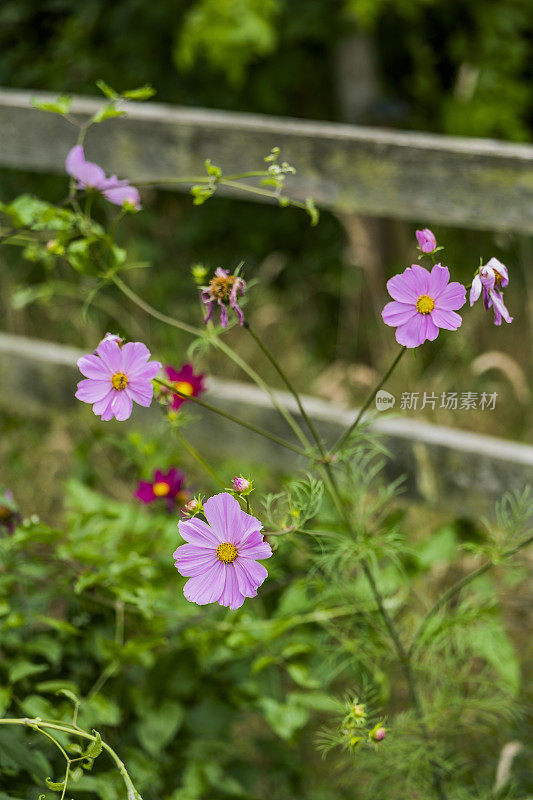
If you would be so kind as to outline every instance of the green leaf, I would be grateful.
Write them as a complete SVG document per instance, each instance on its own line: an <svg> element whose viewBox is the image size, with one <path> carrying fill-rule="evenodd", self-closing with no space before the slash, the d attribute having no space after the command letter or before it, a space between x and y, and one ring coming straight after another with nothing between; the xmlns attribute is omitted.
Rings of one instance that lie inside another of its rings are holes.
<svg viewBox="0 0 533 800"><path fill-rule="evenodd" d="M69 112L72 102L72 98L66 95L60 95L55 102L46 102L40 101L35 98L31 99L31 105L38 110L64 115Z"/></svg>
<svg viewBox="0 0 533 800"><path fill-rule="evenodd" d="M97 124L108 119L119 117L123 117L127 116L127 112L123 110L117 108L112 104L104 107L94 114L91 121L96 124Z"/></svg>
<svg viewBox="0 0 533 800"><path fill-rule="evenodd" d="M277 701L272 698L265 697L260 700L260 704L266 719L276 734L282 739L289 740L297 730L301 729L307 723L309 716L308 710L298 704L292 702L284 704Z"/></svg>
<svg viewBox="0 0 533 800"><path fill-rule="evenodd" d="M10 682L13 684L24 679L25 678L48 670L48 665L40 664L36 664L26 661L18 661L10 668L8 673Z"/></svg>
<svg viewBox="0 0 533 800"><path fill-rule="evenodd" d="M149 84L145 84L144 86L134 89L122 92L122 96L128 99L140 101L149 99L156 94L156 90Z"/></svg>
<svg viewBox="0 0 533 800"><path fill-rule="evenodd" d="M96 85L101 92L108 98L112 100L118 99L120 95L116 91L103 81L100 79L96 81Z"/></svg>
<svg viewBox="0 0 533 800"><path fill-rule="evenodd" d="M51 778L47 777L45 780L45 782L48 787L49 788L54 791L58 791L59 792L63 790L64 786L64 780L60 782L54 782Z"/></svg>
<svg viewBox="0 0 533 800"><path fill-rule="evenodd" d="M4 715L6 711L9 707L11 702L11 691L9 687L0 686L0 718Z"/></svg>
<svg viewBox="0 0 533 800"><path fill-rule="evenodd" d="M93 735L96 737L94 741L90 743L85 752L84 755L92 759L94 759L100 755L103 749L101 736L97 730L93 730Z"/></svg>
<svg viewBox="0 0 533 800"><path fill-rule="evenodd" d="M184 710L182 705L176 701L166 700L161 704L144 713L136 728L139 739L144 748L151 754L156 756L174 736L183 723L184 717Z"/></svg>

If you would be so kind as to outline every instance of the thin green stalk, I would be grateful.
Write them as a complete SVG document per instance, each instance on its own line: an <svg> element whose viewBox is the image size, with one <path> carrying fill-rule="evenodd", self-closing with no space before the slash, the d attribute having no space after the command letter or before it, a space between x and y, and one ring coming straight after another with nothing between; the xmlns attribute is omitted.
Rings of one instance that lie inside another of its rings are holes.
<svg viewBox="0 0 533 800"><path fill-rule="evenodd" d="M466 586L495 566L494 562L489 561L484 564L458 581L447 590L435 603L427 613L423 619L415 635L409 651L410 656L415 652L431 618L453 598L457 594ZM508 550L502 554L502 559L506 559L511 557L524 547L533 542L533 534L514 548Z"/></svg>
<svg viewBox="0 0 533 800"><path fill-rule="evenodd" d="M177 390L173 384L155 377L154 382L165 387L173 393L206 409L218 414L223 417L244 427L274 442L283 447L306 457L308 457L308 453L299 447L290 443L275 435L270 433L264 429L252 424L194 396L185 394Z"/></svg>
<svg viewBox="0 0 533 800"><path fill-rule="evenodd" d="M239 366L269 397L272 403L291 428L304 447L309 447L309 443L302 431L288 410L279 402L270 388L253 369L224 342L218 338L212 338L211 343ZM134 303L146 313L164 323L199 337L203 336L204 331L182 322L159 311L146 302L140 297L116 275L111 277L116 286Z"/></svg>
<svg viewBox="0 0 533 800"><path fill-rule="evenodd" d="M5 718L0 720L0 725L20 725L32 729L44 735L45 731L40 729L47 729L60 731L95 742L97 737L67 723L58 724L37 718L33 719L25 718ZM115 751L106 742L102 741L102 746L114 761L127 789L128 800L140 800L140 795L135 788L131 779L123 763Z"/></svg>
<svg viewBox="0 0 533 800"><path fill-rule="evenodd" d="M323 458L327 455L320 436L312 420L307 413L304 407L299 394L277 360L262 341L248 322L244 322L244 326L250 334L263 353L278 373L296 402L302 417L306 423L318 447Z"/></svg>
<svg viewBox="0 0 533 800"><path fill-rule="evenodd" d="M225 488L225 483L217 474L188 440L187 440L179 429L173 428L175 434L181 444L215 482Z"/></svg>
<svg viewBox="0 0 533 800"><path fill-rule="evenodd" d="M139 307L151 316L166 324L184 331L195 336L202 336L203 330L190 325L175 319L159 311L147 303L125 284L117 275L113 275L111 278L119 290L124 294Z"/></svg>
<svg viewBox="0 0 533 800"><path fill-rule="evenodd" d="M331 452L336 452L342 447L352 434L353 430L357 427L363 416L379 391L393 372L403 356L407 349L404 345L383 377L368 396L360 410L355 420L341 436L333 447Z"/></svg>

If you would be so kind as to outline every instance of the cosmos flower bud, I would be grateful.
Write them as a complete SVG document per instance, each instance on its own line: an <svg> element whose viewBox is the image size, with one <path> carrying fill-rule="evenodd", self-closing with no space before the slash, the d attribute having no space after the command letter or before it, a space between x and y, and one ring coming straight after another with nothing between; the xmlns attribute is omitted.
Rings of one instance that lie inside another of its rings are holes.
<svg viewBox="0 0 533 800"><path fill-rule="evenodd" d="M245 478L241 476L235 476L233 479L232 487L234 491L240 493L248 491L251 487L251 482Z"/></svg>
<svg viewBox="0 0 533 800"><path fill-rule="evenodd" d="M424 228L426 229L418 230L416 232L416 236L420 250L426 254L432 253L436 249L437 245L436 239L434 234L430 229Z"/></svg>
<svg viewBox="0 0 533 800"><path fill-rule="evenodd" d="M386 736L386 729L383 727L378 727L373 731L372 736L373 740L378 742L383 740Z"/></svg>

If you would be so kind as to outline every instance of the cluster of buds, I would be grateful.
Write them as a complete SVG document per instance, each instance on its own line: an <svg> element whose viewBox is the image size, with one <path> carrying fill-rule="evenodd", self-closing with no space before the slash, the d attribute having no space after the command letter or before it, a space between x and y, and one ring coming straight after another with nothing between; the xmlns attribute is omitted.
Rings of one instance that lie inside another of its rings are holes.
<svg viewBox="0 0 533 800"><path fill-rule="evenodd" d="M371 744L376 745L385 739L386 735L386 729L381 720L372 727L368 727L368 713L365 706L356 698L347 704L346 713L341 724L340 732L344 741L346 746L353 752L362 746Z"/></svg>

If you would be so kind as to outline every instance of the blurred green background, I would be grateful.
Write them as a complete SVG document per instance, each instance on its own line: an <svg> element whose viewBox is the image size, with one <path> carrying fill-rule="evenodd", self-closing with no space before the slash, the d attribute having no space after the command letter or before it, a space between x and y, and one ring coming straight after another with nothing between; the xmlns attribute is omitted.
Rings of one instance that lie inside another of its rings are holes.
<svg viewBox="0 0 533 800"><path fill-rule="evenodd" d="M285 626L314 609L316 584L308 584L309 555L305 547L281 555L272 594L239 622L232 638L221 615L177 631L172 618L155 623L143 616L142 599L135 595L129 633L138 653L133 664L113 646L115 612L84 596L63 609L61 596L76 578L76 560L109 534L109 558L128 564L128 549L144 554L146 536L156 530L160 563L148 567L147 580L162 581L167 602L175 596L175 575L165 560L176 529L166 519L148 518L129 500L140 475L147 478L159 452L167 464L183 456L166 450L167 441L120 440L115 431L57 413L31 420L11 409L0 414L0 483L12 487L25 515L37 511L48 524L65 524L64 505L71 506L65 536L44 530L28 544L40 556L50 548L52 562L24 563L25 539L13 556L13 579L4 573L5 587L17 595L13 613L35 615L50 601L74 628L39 621L39 636L8 630L7 651L17 669L14 696L38 696L22 713L53 713L41 698L55 688L45 680L77 680L80 691L90 695L103 670L115 664L87 725L100 719L125 753L149 798L169 797L177 764L185 790L174 798L353 798L353 774L342 761L334 770L340 789L331 789L330 760L322 765L315 749L313 711L327 716L326 690L341 694L360 665L352 652L339 667L338 628L311 625L286 638ZM98 78L121 90L151 82L160 102L530 142L533 119L532 4L526 0L209 0L150 2L146 0L4 0L0 9L0 86L95 95ZM189 275L192 264L232 267L244 259L246 278L259 280L248 301L254 323L302 391L357 405L396 351L393 331L380 322L386 279L416 259L415 224L358 218L366 247L353 247L342 221L325 212L317 229L302 212L216 197L198 209L187 195L149 191L144 194L145 210L125 222L118 237L133 259L153 264L126 277L137 292L162 311L197 322L199 313ZM498 330L479 307L466 314L461 332L440 337L405 359L389 387L396 395L404 391L499 392L496 412L430 410L407 412L417 418L532 442L532 241L526 236L467 231L433 227L454 277L468 284L477 265L495 255L508 265L512 280L506 298L515 322ZM0 252L0 329L92 349L104 330L118 330L146 340L161 359L177 365L186 360L188 340L146 318L111 289L98 297L86 319L78 313L86 292L83 278L24 260L16 247ZM411 509L410 531L420 544L435 533L444 545L411 569L427 573L427 589L448 576L450 546L480 534L452 508L448 522ZM1 171L0 201L28 191L59 202L67 187L61 178ZM505 620L517 649L523 649L528 597L522 573L506 590ZM490 759L489 776L504 737L528 737L509 712L506 724L468 742L465 757ZM253 465L237 464L225 453L219 466L227 476L253 467L261 490L276 490L281 477ZM233 367L208 354L199 361L203 371L241 379ZM255 362L257 351L239 329L227 334L242 355ZM126 570L116 581L121 603L136 581ZM162 756L140 731L142 722L157 728ZM375 796L370 759L359 796ZM113 800L120 790L105 779L93 787ZM202 476L186 461L192 487L202 486ZM258 713L259 698L266 696L285 706L272 705ZM267 614L274 619L253 635L255 620ZM46 667L34 674L16 666L21 661ZM160 685L171 673L176 681L165 698ZM260 368L275 386L278 380L265 362ZM157 727L162 707L169 723L166 731ZM111 581L103 566L99 580L106 591ZM262 657L274 659L274 669L263 672ZM103 219L109 211L103 203L94 212ZM321 648L328 647L328 662L323 669ZM41 761L31 766L38 774L48 766ZM57 287L53 295L46 289L51 276ZM257 168L243 155L243 170ZM48 582L56 569L64 582ZM490 583L482 590L495 594L499 588ZM522 788L532 791L524 770ZM152 627L166 642L151 639ZM117 504L102 501L101 490Z"/></svg>

